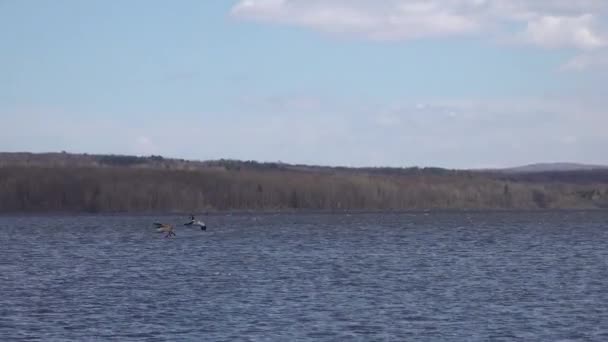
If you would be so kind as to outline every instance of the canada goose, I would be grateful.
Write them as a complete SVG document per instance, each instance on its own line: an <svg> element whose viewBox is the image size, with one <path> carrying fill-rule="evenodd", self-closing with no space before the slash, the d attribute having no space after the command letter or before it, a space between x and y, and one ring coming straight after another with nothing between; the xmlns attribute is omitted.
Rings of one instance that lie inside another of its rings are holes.
<svg viewBox="0 0 608 342"><path fill-rule="evenodd" d="M163 232L167 233L165 236L165 238L172 236L176 236L175 232L174 234L174 228L172 225L168 224L159 223L155 223L153 224L157 227L157 231L159 232Z"/></svg>
<svg viewBox="0 0 608 342"><path fill-rule="evenodd" d="M204 222L200 221L195 219L194 215L191 215L190 218L190 222L183 224L186 226L196 226L200 227L200 229L204 231L206 230L206 226Z"/></svg>

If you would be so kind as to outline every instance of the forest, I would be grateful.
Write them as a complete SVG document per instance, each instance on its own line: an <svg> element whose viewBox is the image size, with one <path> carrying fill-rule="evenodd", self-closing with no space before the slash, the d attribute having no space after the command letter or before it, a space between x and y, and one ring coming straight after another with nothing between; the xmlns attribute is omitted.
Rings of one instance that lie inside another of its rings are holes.
<svg viewBox="0 0 608 342"><path fill-rule="evenodd" d="M22 213L85 212L90 213L203 212L237 210L275 211L280 210L315 210L338 211L382 210L473 209L517 210L525 209L608 209L608 170L519 173L504 173L497 171L450 170L438 168L362 168L330 167L230 160L202 161L191 161L153 156L147 157L76 154L65 153L42 154L22 153L0 153L0 213Z"/></svg>

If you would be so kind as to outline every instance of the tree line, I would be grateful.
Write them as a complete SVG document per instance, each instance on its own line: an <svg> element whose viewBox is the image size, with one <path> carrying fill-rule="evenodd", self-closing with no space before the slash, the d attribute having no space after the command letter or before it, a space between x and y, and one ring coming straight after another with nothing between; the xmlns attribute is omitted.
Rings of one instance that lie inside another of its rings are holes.
<svg viewBox="0 0 608 342"><path fill-rule="evenodd" d="M493 174L437 169L407 169L384 172L380 169L350 169L283 166L279 164L266 167L245 162L213 163L192 168L152 167L129 167L142 164L140 160L124 160L100 167L75 164L27 165L6 163L0 166L0 212L10 213L15 212L195 212L219 210L406 210L429 209L528 209L551 208L608 208L608 182L600 177L597 181L579 182L567 179L518 179L514 176L505 177ZM153 163L165 163L162 159L156 158Z"/></svg>

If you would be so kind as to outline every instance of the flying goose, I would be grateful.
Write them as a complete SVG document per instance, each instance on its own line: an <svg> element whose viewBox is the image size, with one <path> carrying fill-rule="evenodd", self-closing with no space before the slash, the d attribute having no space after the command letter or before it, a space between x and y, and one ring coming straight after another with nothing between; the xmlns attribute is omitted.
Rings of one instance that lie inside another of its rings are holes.
<svg viewBox="0 0 608 342"><path fill-rule="evenodd" d="M206 226L204 222L195 219L194 215L191 215L190 218L190 222L186 223L183 224L186 226L196 226L200 227L200 229L204 231L206 230Z"/></svg>
<svg viewBox="0 0 608 342"><path fill-rule="evenodd" d="M165 238L173 236L177 236L176 235L174 232L174 228L172 225L168 224L159 223L155 223L153 224L157 227L157 231L159 232L163 232L167 233L165 236Z"/></svg>

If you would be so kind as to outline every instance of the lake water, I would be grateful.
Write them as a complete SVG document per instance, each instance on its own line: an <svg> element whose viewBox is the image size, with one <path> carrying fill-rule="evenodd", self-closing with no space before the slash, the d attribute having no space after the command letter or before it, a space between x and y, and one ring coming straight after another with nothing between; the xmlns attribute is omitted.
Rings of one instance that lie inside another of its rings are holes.
<svg viewBox="0 0 608 342"><path fill-rule="evenodd" d="M166 239L151 226L153 221L182 224L187 218L174 216L144 216L0 217L0 341L76 341L103 340L126 341L443 341L608 341L608 212L472 213L216 215L201 217L209 225L206 232L179 225L174 238Z"/></svg>

